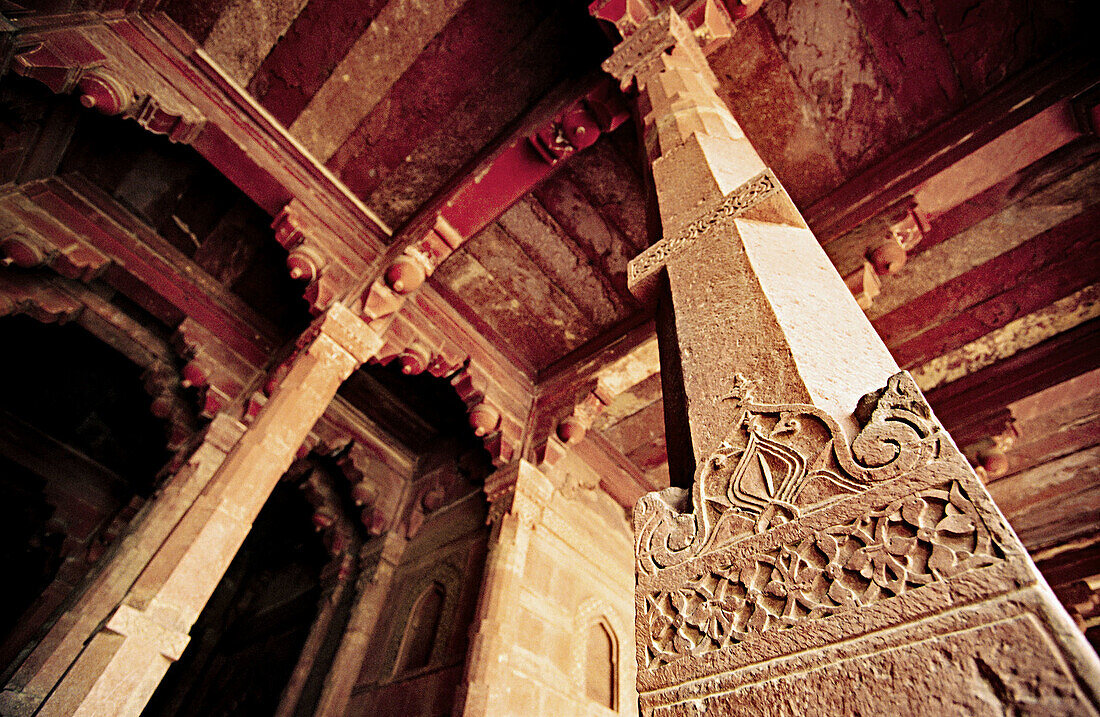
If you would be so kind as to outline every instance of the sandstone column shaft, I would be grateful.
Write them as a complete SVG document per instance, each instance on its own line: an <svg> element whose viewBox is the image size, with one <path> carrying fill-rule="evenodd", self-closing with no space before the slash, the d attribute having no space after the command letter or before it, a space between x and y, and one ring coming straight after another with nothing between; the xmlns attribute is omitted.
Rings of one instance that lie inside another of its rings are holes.
<svg viewBox="0 0 1100 717"><path fill-rule="evenodd" d="M310 328L287 375L276 385L270 399L131 587L121 605L89 643L38 713L43 717L69 715L138 715L172 661L178 659L189 640L188 632L246 536L257 514L317 419L323 413L342 381L377 349L378 339L359 319L337 303Z"/></svg>
<svg viewBox="0 0 1100 717"><path fill-rule="evenodd" d="M476 628L467 658L463 697L456 705L456 713L469 717L508 714L507 699L510 682L508 668L509 656L519 625L519 601L530 540L541 513L552 492L552 484L535 466L522 460L497 472L486 481L486 491L491 502L490 517L493 523L490 545L474 624Z"/></svg>
<svg viewBox="0 0 1100 717"><path fill-rule="evenodd" d="M643 713L664 715L757 713L854 714L1099 713L1100 664L1062 609L973 471L934 417L912 379L898 368L783 190L713 90L717 84L692 30L669 9L637 27L621 24L628 36L604 66L626 86L637 89L664 237L630 264L630 285L643 294L668 281L676 346L662 346L664 381L683 396L696 468L691 492L673 489L644 496L635 510L638 683Z"/></svg>
<svg viewBox="0 0 1100 717"><path fill-rule="evenodd" d="M395 571L407 542L405 537L392 532L364 546L361 557L363 570L357 585L357 597L346 628L330 668L315 712L315 717L336 717L344 714L353 689L358 679L364 659L383 607L389 597Z"/></svg>
<svg viewBox="0 0 1100 717"><path fill-rule="evenodd" d="M274 717L290 717L295 713L303 690L315 666L318 653L328 638L334 616L347 588L348 581L341 571L345 556L341 553L329 567L334 574L330 574L328 584L323 587L322 596L318 603L318 611L294 668L283 691Z"/></svg>

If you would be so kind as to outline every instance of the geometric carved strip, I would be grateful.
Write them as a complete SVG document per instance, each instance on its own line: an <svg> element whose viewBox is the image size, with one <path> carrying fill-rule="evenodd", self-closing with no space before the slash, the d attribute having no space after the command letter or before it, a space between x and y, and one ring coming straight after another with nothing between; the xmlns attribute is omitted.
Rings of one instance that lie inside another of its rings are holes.
<svg viewBox="0 0 1100 717"><path fill-rule="evenodd" d="M686 246L705 233L716 223L740 215L759 202L778 191L780 185L770 170L765 170L735 189L716 207L691 223L677 236L660 240L629 262L628 269L628 286L632 288L661 268L672 254Z"/></svg>

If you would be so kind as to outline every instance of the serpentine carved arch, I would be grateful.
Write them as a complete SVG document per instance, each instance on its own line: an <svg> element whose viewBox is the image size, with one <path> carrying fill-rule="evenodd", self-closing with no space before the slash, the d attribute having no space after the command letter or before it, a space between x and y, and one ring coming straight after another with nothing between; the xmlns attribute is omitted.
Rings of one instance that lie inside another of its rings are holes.
<svg viewBox="0 0 1100 717"><path fill-rule="evenodd" d="M815 511L847 495L862 492L874 484L905 474L939 457L946 436L909 374L902 372L890 377L886 387L862 398L855 416L863 427L851 442L834 418L810 404L762 404L753 397L751 384L738 374L728 399L737 402L738 409L727 436L696 470L689 509L686 490L670 489L643 497L635 509L636 551L639 571L647 575Z"/></svg>

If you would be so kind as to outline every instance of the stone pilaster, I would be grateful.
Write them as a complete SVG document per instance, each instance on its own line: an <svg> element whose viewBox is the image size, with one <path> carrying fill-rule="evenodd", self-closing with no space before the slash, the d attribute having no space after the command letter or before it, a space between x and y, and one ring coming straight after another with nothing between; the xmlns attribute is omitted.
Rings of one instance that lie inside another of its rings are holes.
<svg viewBox="0 0 1100 717"><path fill-rule="evenodd" d="M0 709L4 714L21 715L33 713L77 658L84 645L117 608L131 586L147 565L180 519L203 490L245 430L245 425L226 414L218 414L206 429L203 439L185 464L165 482L156 495L135 517L127 531L104 561L104 567L93 575L73 602L18 668L0 696Z"/></svg>
<svg viewBox="0 0 1100 717"><path fill-rule="evenodd" d="M344 714L353 689L356 683L383 607L390 594L394 574L408 541L396 531L392 531L364 546L360 557L362 569L356 588L357 597L341 642L335 655L314 713L315 717L336 717Z"/></svg>
<svg viewBox="0 0 1100 717"><path fill-rule="evenodd" d="M376 350L381 342L365 324L340 304L334 304L306 333L286 375L276 385L269 400L128 590L122 602L87 644L36 714L46 717L56 715L138 715L172 662L179 658L189 639L188 632L217 585L274 486L295 457L296 452L344 379Z"/></svg>
<svg viewBox="0 0 1100 717"><path fill-rule="evenodd" d="M343 553L334 558L322 573L322 595L318 602L318 610L294 668L282 693L274 717L290 717L295 714L303 690L311 674L315 669L317 656L321 648L329 637L333 618L349 584L349 577L351 557Z"/></svg>
<svg viewBox="0 0 1100 717"><path fill-rule="evenodd" d="M511 679L509 660L516 633L522 627L519 623L519 599L531 536L553 491L553 485L534 465L521 460L498 471L486 480L485 490L491 505L489 520L493 523L490 544L467 661L463 692L454 712L468 717L531 713L521 705L513 705L509 699Z"/></svg>
<svg viewBox="0 0 1100 717"><path fill-rule="evenodd" d="M669 9L633 30L604 67L628 87L636 87L665 237L632 262L628 278L637 291L668 291L669 325L664 327L662 355L666 399L681 407L670 418L687 424L682 434L694 467L691 492L675 489L644 496L635 510L638 685L644 714L964 714L1030 711L1065 714L1097 714L1100 664L1068 619L978 479L934 416L910 377L898 368L793 205L713 90L717 83L690 29Z"/></svg>

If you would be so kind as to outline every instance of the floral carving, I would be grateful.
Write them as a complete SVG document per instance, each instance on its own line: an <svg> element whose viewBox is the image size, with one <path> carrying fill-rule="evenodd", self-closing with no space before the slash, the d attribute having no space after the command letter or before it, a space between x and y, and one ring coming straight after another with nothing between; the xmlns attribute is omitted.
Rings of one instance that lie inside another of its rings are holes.
<svg viewBox="0 0 1100 717"><path fill-rule="evenodd" d="M864 398L856 415L863 418L863 428L849 446L843 431L831 416L811 405L756 403L747 380L737 376L730 396L739 406L731 429L724 440L696 471L690 512L683 512L687 496L676 488L642 497L635 511L637 565L640 574L652 574L660 568L669 567L819 509L847 495L861 492L874 484L909 472L938 458L945 435L910 377L904 372L892 377L885 388Z"/></svg>
<svg viewBox="0 0 1100 717"><path fill-rule="evenodd" d="M642 618L645 628L646 667L650 669L687 657L723 649L759 633L786 629L808 620L819 619L872 604L998 561L1003 555L958 482L953 481L898 500L853 521L817 531L794 542L761 552L738 564L708 568L676 589L655 591L645 596Z"/></svg>

